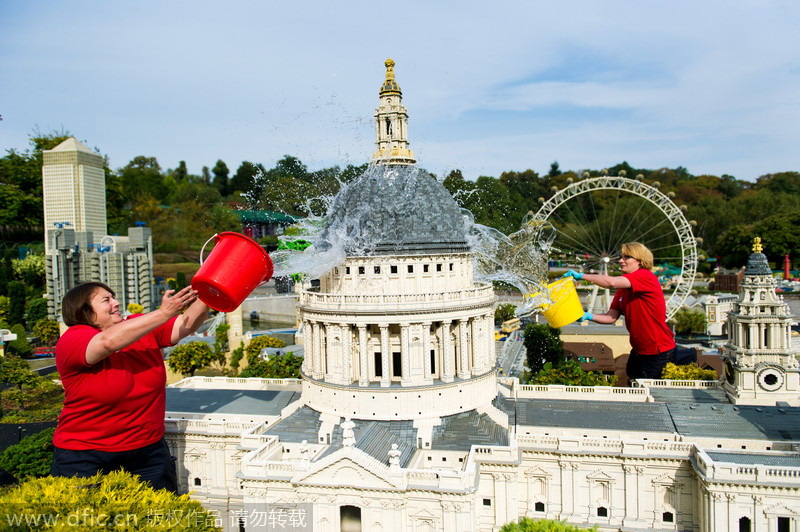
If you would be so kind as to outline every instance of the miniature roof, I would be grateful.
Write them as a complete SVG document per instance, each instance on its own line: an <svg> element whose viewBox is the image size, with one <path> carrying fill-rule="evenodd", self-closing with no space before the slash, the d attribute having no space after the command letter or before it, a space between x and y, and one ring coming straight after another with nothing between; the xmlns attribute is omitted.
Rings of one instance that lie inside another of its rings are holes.
<svg viewBox="0 0 800 532"><path fill-rule="evenodd" d="M247 415L279 415L284 407L299 398L299 392L267 390L213 389L168 388L166 390L166 410L171 413L216 414Z"/></svg>
<svg viewBox="0 0 800 532"><path fill-rule="evenodd" d="M74 137L70 137L65 140L50 150L45 151L78 151L92 154L93 155L97 155L97 154Z"/></svg>
<svg viewBox="0 0 800 532"><path fill-rule="evenodd" d="M396 82L393 67L394 69L395 62L390 58L385 61L386 71L386 78L380 89L380 95L382 96L386 94L394 94L401 95L401 91L398 83Z"/></svg>

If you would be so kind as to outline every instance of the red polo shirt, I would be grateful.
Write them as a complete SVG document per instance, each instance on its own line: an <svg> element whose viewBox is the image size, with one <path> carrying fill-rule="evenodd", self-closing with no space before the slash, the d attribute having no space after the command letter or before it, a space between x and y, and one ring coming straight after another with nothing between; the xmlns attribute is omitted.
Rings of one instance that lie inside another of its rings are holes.
<svg viewBox="0 0 800 532"><path fill-rule="evenodd" d="M90 366L86 363L85 356L88 342L101 331L88 325L71 326L56 344L56 365L65 390L64 405L53 440L55 446L66 449L79 450L126 451L143 447L159 441L164 433L166 373L161 348L171 345L171 335L175 319L173 318L127 347Z"/></svg>
<svg viewBox="0 0 800 532"><path fill-rule="evenodd" d="M625 318L626 326L630 334L630 342L634 351L641 355L653 355L667 351L675 347L674 335L666 323L666 305L663 291L656 276L649 270L641 268L633 272L622 275L631 282L631 288L621 289L616 291L610 308L618 310Z"/></svg>

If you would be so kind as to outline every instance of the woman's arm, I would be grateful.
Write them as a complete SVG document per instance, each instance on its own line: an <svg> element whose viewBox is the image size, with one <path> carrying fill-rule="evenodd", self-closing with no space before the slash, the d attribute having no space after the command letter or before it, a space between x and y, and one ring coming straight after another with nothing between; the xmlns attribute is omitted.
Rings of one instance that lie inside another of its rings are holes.
<svg viewBox="0 0 800 532"><path fill-rule="evenodd" d="M601 274L593 274L576 272L573 270L569 270L563 277L571 277L578 280L585 280L602 287L607 288L621 289L622 288L631 288L630 280L624 276L612 276Z"/></svg>
<svg viewBox="0 0 800 532"><path fill-rule="evenodd" d="M113 353L127 347L170 319L179 314L186 304L190 304L197 299L197 294L189 286L176 293L172 290L168 290L163 296L160 308L156 310L131 320L126 320L109 327L93 337L89 342L86 349L85 358L87 364L92 365L101 361Z"/></svg>
<svg viewBox="0 0 800 532"><path fill-rule="evenodd" d="M191 305L175 322L171 335L171 342L176 345L180 340L193 333L205 322L208 317L208 313L209 307L198 298Z"/></svg>
<svg viewBox="0 0 800 532"><path fill-rule="evenodd" d="M616 322L620 315L619 311L615 309L610 309L605 313L592 313L588 319L597 323L604 324L612 324Z"/></svg>

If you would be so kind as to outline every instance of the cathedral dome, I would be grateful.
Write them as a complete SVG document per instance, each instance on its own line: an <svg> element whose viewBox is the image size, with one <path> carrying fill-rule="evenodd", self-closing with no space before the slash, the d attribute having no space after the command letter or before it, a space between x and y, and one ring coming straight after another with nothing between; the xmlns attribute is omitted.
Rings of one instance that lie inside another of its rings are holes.
<svg viewBox="0 0 800 532"><path fill-rule="evenodd" d="M349 256L378 255L412 255L446 253L460 253L469 251L465 236L465 221L461 209L444 186L428 173L414 166L392 165L372 165L367 171L339 193L333 203L321 243L323 248L335 245L340 238L344 245L344 251Z"/></svg>
<svg viewBox="0 0 800 532"><path fill-rule="evenodd" d="M745 275L772 275L772 271L768 263L767 257L762 253L752 253L748 258Z"/></svg>

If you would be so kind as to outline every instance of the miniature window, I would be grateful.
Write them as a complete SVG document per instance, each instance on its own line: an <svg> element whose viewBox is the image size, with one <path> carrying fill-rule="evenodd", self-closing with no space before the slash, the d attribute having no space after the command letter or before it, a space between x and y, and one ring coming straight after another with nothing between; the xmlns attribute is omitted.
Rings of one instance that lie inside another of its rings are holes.
<svg viewBox="0 0 800 532"><path fill-rule="evenodd" d="M739 532L751 532L751 520L747 517L741 517L739 520Z"/></svg>
<svg viewBox="0 0 800 532"><path fill-rule="evenodd" d="M607 517L608 515L608 511L606 507L602 507L602 506L597 508L597 515L600 517Z"/></svg>
<svg viewBox="0 0 800 532"><path fill-rule="evenodd" d="M195 477L194 480L194 485L197 486L201 486L202 484L202 482L200 478L199 477Z"/></svg>
<svg viewBox="0 0 800 532"><path fill-rule="evenodd" d="M545 504L541 502L536 502L535 505L534 510L537 512L544 512L545 510Z"/></svg>
<svg viewBox="0 0 800 532"><path fill-rule="evenodd" d="M359 266L358 269L358 273L361 275L365 274L365 267L363 266Z"/></svg>
<svg viewBox="0 0 800 532"><path fill-rule="evenodd" d="M349 275L350 273L350 267L346 267L345 270L346 275Z"/></svg>
<svg viewBox="0 0 800 532"><path fill-rule="evenodd" d="M664 512L662 515L662 521L665 522L672 523L674 520L674 515L670 512Z"/></svg>
<svg viewBox="0 0 800 532"><path fill-rule="evenodd" d="M453 271L454 267L453 263L450 263L449 266L449 271Z"/></svg>
<svg viewBox="0 0 800 532"><path fill-rule="evenodd" d="M379 266L375 266L374 269L374 273L376 274L380 274L381 272L381 267Z"/></svg>
<svg viewBox="0 0 800 532"><path fill-rule="evenodd" d="M390 265L390 273L395 274L399 273L398 272L398 268L396 265L392 265L391 267Z"/></svg>
<svg viewBox="0 0 800 532"><path fill-rule="evenodd" d="M488 498L484 498L483 501L483 505L486 506L491 506L491 499Z"/></svg>
<svg viewBox="0 0 800 532"><path fill-rule="evenodd" d="M436 264L436 270L437 272L441 272L442 270L442 264Z"/></svg>
<svg viewBox="0 0 800 532"><path fill-rule="evenodd" d="M426 264L424 265L423 266L423 272L425 273L429 272L429 266L430 265Z"/></svg>
<svg viewBox="0 0 800 532"><path fill-rule="evenodd" d="M414 269L413 270L413 265L408 265L407 268L408 273L413 273Z"/></svg>

